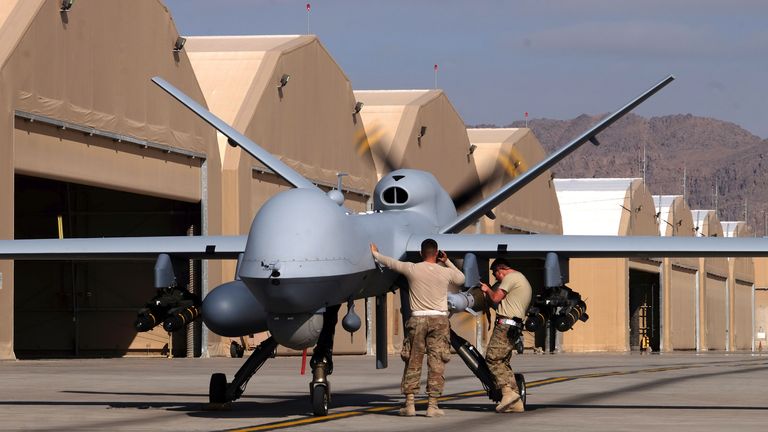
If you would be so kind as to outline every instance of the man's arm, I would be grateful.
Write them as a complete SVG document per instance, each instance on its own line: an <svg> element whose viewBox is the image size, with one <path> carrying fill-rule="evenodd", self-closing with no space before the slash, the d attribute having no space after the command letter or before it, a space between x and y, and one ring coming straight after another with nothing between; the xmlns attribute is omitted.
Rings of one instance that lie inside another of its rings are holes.
<svg viewBox="0 0 768 432"><path fill-rule="evenodd" d="M377 246L375 244L371 244L371 251L374 258L382 264L391 269L399 273L404 274L409 273L414 263L407 262L403 262L391 257L379 253Z"/></svg>
<svg viewBox="0 0 768 432"><path fill-rule="evenodd" d="M450 271L450 275L449 279L452 284L456 285L460 285L464 284L465 280L465 275L457 268L455 266L443 251L440 251L438 255L438 261L442 262Z"/></svg>
<svg viewBox="0 0 768 432"><path fill-rule="evenodd" d="M481 281L481 289L489 298L493 303L497 304L501 302L506 296L507 292L501 289L493 290L488 285Z"/></svg>

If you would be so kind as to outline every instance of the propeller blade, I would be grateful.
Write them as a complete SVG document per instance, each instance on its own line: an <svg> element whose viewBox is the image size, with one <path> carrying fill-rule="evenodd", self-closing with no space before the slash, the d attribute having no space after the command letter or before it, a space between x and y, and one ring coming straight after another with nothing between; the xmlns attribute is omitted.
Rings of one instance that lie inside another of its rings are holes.
<svg viewBox="0 0 768 432"><path fill-rule="evenodd" d="M363 132L362 128L356 137L356 147L358 156L362 156L369 152L377 166L382 166L385 171L381 174L385 174L406 167L405 160L398 164L384 149L383 139L385 135L385 129L378 124L374 123Z"/></svg>
<svg viewBox="0 0 768 432"><path fill-rule="evenodd" d="M500 177L498 176L504 172L501 170L495 170L492 174L484 178L467 184L460 188L459 190L452 194L452 200L456 209L462 208L466 205L476 201L482 197L483 188Z"/></svg>
<svg viewBox="0 0 768 432"><path fill-rule="evenodd" d="M528 165L514 147L507 151L503 151L499 153L493 169L489 174L479 180L468 183L451 195L456 209L459 209L470 203L476 202L483 196L482 193L486 186L500 179L505 175L512 179L528 169Z"/></svg>

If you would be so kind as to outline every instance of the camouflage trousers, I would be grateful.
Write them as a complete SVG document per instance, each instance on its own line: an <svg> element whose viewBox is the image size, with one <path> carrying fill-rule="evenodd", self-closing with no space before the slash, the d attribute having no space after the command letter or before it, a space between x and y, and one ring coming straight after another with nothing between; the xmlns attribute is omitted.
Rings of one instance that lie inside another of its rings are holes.
<svg viewBox="0 0 768 432"><path fill-rule="evenodd" d="M427 377L427 395L435 397L440 396L443 392L445 380L444 375L445 365L450 359L449 334L450 330L448 316L413 316L406 322L406 332L401 353L401 357L405 363L405 367L401 384L401 390L403 394L418 394L420 387L421 372L424 355L426 354L428 370Z"/></svg>
<svg viewBox="0 0 768 432"><path fill-rule="evenodd" d="M485 360L496 381L497 388L501 389L505 386L511 387L514 391L518 391L516 380L514 378L514 374L509 364L514 346L510 338L509 334L511 326L504 324L496 324L486 350ZM512 327L512 332L519 331Z"/></svg>

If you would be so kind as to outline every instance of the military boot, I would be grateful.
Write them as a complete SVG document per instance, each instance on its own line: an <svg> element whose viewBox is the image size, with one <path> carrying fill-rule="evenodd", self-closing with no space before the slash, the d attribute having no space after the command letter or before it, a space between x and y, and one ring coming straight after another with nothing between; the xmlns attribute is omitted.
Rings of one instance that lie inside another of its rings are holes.
<svg viewBox="0 0 768 432"><path fill-rule="evenodd" d="M502 391L502 398L500 402L496 407L496 412L502 413L519 412L524 412L524 406L521 398L518 392L514 391L510 386L506 386L501 389Z"/></svg>
<svg viewBox="0 0 768 432"><path fill-rule="evenodd" d="M426 414L427 417L433 417L442 416L446 413L438 407L438 401L437 397L430 396L428 399L428 406Z"/></svg>
<svg viewBox="0 0 768 432"><path fill-rule="evenodd" d="M415 403L415 398L414 394L407 394L406 399L403 406L399 411L399 416L416 416Z"/></svg>

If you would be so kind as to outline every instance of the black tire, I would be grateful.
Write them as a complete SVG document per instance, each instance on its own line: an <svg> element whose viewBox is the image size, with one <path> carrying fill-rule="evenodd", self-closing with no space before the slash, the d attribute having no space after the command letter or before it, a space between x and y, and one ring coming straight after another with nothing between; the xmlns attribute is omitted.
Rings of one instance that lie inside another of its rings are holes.
<svg viewBox="0 0 768 432"><path fill-rule="evenodd" d="M237 342L233 341L232 341L230 345L230 354L232 358L242 358L244 354L244 347L240 346Z"/></svg>
<svg viewBox="0 0 768 432"><path fill-rule="evenodd" d="M317 385L312 388L311 394L311 398L313 413L316 416L326 416L328 413L329 398L329 394L326 386L322 385Z"/></svg>
<svg viewBox="0 0 768 432"><path fill-rule="evenodd" d="M225 373L215 373L211 375L209 390L209 402L213 404L222 404L227 402L226 397L227 382Z"/></svg>
<svg viewBox="0 0 768 432"><path fill-rule="evenodd" d="M526 401L527 391L525 379L523 374L515 373L514 377L517 384L520 397L523 403L524 407L526 406Z"/></svg>

